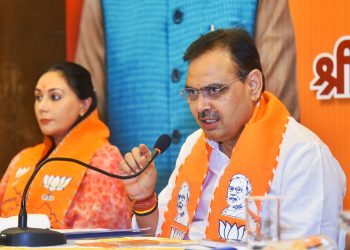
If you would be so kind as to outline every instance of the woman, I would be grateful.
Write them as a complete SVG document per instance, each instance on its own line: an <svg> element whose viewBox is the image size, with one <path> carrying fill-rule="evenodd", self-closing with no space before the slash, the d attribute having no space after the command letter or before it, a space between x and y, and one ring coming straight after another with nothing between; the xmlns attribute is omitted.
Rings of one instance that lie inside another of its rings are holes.
<svg viewBox="0 0 350 250"><path fill-rule="evenodd" d="M114 174L122 158L118 149L108 143L109 129L99 120L96 108L97 101L90 74L86 69L76 63L67 62L51 66L38 80L35 91L35 114L40 128L44 136L44 143L23 150L11 161L10 165L0 183L0 206L1 216L5 217L18 214L23 189L36 166L46 158L57 157L67 157L77 159ZM52 228L130 228L129 202L121 182L71 162L54 161L47 164L39 171L30 188L27 199L27 209L29 213L43 213L49 216Z"/></svg>

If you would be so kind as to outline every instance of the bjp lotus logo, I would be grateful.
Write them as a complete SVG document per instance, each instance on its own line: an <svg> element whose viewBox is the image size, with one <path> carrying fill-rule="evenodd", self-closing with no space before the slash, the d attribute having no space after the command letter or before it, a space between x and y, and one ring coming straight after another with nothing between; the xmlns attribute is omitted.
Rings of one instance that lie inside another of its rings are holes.
<svg viewBox="0 0 350 250"><path fill-rule="evenodd" d="M11 186L16 186L18 182L18 180L30 170L30 167L22 167L18 168L15 174L15 178L14 182L11 183Z"/></svg>
<svg viewBox="0 0 350 250"><path fill-rule="evenodd" d="M235 223L232 225L230 225L230 223L226 221L226 222L219 220L219 235L221 239L232 240L236 240L240 241L244 239L245 237L245 226L243 225L239 227L238 227L236 223Z"/></svg>
<svg viewBox="0 0 350 250"><path fill-rule="evenodd" d="M43 179L43 186L50 191L49 192L49 193L45 195L42 196L42 199L45 200L50 201L54 200L54 196L52 195L51 195L53 191L61 191L69 184L72 179L72 177L48 175L45 175Z"/></svg>
<svg viewBox="0 0 350 250"><path fill-rule="evenodd" d="M350 36L343 36L335 43L333 55L328 53L322 53L318 55L314 61L313 70L315 78L311 81L310 85L310 89L318 91L316 92L317 99L345 98L350 98Z"/></svg>
<svg viewBox="0 0 350 250"><path fill-rule="evenodd" d="M171 226L171 230L170 239L175 239L180 240L184 239L185 235L185 232L176 228L172 227Z"/></svg>
<svg viewBox="0 0 350 250"><path fill-rule="evenodd" d="M29 171L30 167L20 167L16 172L15 176L16 180L23 176L23 175Z"/></svg>

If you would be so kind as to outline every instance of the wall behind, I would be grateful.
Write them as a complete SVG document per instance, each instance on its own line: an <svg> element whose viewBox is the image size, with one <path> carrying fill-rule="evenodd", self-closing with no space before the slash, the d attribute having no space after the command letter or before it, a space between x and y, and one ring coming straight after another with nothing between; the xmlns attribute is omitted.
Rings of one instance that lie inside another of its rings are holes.
<svg viewBox="0 0 350 250"><path fill-rule="evenodd" d="M65 1L59 0L34 0L30 1L16 0L0 0L0 177L6 169L12 157L22 149L31 145L38 143L43 139L36 122L33 109L34 99L34 90L37 78L42 71L51 64L65 60Z"/></svg>
<svg viewBox="0 0 350 250"><path fill-rule="evenodd" d="M344 201L344 208L350 210L350 158L349 154L350 142L350 119L348 115L350 111L350 52L350 20L348 16L348 11L350 7L350 2L347 0L340 0L331 2L327 0L311 0L307 1L299 0L289 0L296 35L297 61L298 89L301 113L301 122L313 131L325 142L341 165L347 177L347 192ZM318 80L320 88L317 91L313 83ZM345 41L345 43L340 43L340 41ZM327 181L326 175L324 180Z"/></svg>

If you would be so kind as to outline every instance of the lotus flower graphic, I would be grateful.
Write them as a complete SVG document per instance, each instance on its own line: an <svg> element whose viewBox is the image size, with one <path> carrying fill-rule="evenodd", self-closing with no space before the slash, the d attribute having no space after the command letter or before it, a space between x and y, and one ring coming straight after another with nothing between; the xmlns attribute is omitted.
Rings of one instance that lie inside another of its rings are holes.
<svg viewBox="0 0 350 250"><path fill-rule="evenodd" d="M184 239L185 235L185 232L173 227L171 227L171 230L170 239L175 239L180 240Z"/></svg>
<svg viewBox="0 0 350 250"><path fill-rule="evenodd" d="M72 179L72 177L48 175L45 175L43 179L43 186L50 191L49 192L49 193L45 195L42 195L42 199L45 200L51 201L54 200L54 197L50 194L54 191L61 191L69 184Z"/></svg>
<svg viewBox="0 0 350 250"><path fill-rule="evenodd" d="M219 221L219 234L220 238L228 240L236 240L240 241L243 239L245 239L245 230L246 230L244 225L238 227L236 223L235 223L231 226L229 222L224 222L220 220Z"/></svg>
<svg viewBox="0 0 350 250"><path fill-rule="evenodd" d="M16 172L15 176L16 180L20 178L22 176L29 171L30 167L20 167Z"/></svg>
<svg viewBox="0 0 350 250"><path fill-rule="evenodd" d="M50 175L45 175L43 180L43 184L45 188L49 189L51 192L54 191L60 191L64 189L69 183L71 181L72 177L68 177L64 176L63 177Z"/></svg>

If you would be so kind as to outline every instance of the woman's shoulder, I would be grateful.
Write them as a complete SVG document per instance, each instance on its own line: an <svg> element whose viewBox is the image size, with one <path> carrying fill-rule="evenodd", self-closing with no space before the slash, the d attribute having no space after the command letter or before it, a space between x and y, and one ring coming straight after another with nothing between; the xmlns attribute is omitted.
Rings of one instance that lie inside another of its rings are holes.
<svg viewBox="0 0 350 250"><path fill-rule="evenodd" d="M100 147L96 149L93 155L93 157L97 157L95 158L101 157L118 158L122 158L121 154L118 148L115 146L109 143L105 143Z"/></svg>
<svg viewBox="0 0 350 250"><path fill-rule="evenodd" d="M16 164L19 160L21 157L22 156L26 154L31 153L31 151L32 147L27 148L23 149L14 156L11 160L9 164L8 170L10 170L10 171L14 168Z"/></svg>
<svg viewBox="0 0 350 250"><path fill-rule="evenodd" d="M16 164L19 160L22 154L26 152L27 150L28 149L23 149L13 157L9 164L9 165L1 179L0 186L0 202L1 202L3 194L5 191L7 185L12 174L15 170L16 166Z"/></svg>
<svg viewBox="0 0 350 250"><path fill-rule="evenodd" d="M90 165L100 168L106 171L116 170L118 168L119 164L123 159L123 158L119 150L116 146L110 144L110 143L106 143L100 147L96 149L90 161Z"/></svg>

